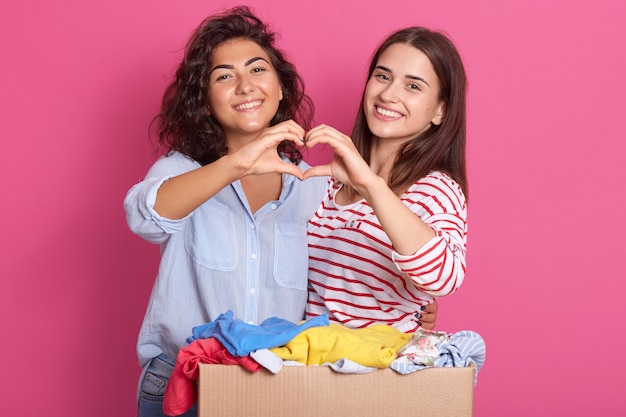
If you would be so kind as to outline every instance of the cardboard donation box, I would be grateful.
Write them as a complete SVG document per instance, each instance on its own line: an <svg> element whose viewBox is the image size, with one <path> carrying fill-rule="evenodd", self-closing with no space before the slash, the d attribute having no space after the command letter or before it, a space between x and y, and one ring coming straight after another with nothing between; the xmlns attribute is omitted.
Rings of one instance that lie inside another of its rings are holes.
<svg viewBox="0 0 626 417"><path fill-rule="evenodd" d="M315 416L346 417L428 416L433 417L469 417L473 416L474 367L460 368L429 368L406 375L402 375L390 369L380 369L367 374L343 374L323 366L283 367L278 374L273 374L264 369L254 373L234 365L216 365L200 364L198 397L199 417L311 417Z"/></svg>

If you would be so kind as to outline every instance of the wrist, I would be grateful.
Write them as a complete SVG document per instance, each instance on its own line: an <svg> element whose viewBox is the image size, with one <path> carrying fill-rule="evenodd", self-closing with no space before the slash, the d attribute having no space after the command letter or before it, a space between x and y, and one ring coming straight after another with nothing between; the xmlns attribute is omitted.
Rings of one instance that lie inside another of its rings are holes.
<svg viewBox="0 0 626 417"><path fill-rule="evenodd" d="M381 177L374 173L372 173L371 177L368 178L357 187L355 189L362 197L369 201L371 198L379 196L384 195L386 191L391 191L387 185L387 182Z"/></svg>

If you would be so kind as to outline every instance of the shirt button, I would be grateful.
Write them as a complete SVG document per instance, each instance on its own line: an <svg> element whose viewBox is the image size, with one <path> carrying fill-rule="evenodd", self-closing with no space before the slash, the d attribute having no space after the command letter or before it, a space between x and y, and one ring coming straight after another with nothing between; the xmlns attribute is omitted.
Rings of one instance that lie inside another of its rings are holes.
<svg viewBox="0 0 626 417"><path fill-rule="evenodd" d="M277 207L277 205L276 204L272 204L271 207L274 211Z"/></svg>
<svg viewBox="0 0 626 417"><path fill-rule="evenodd" d="M253 288L250 288L249 292L251 293L249 294L255 294L256 292L257 291Z"/></svg>
<svg viewBox="0 0 626 417"><path fill-rule="evenodd" d="M251 254L251 259L257 259L257 255L255 254Z"/></svg>

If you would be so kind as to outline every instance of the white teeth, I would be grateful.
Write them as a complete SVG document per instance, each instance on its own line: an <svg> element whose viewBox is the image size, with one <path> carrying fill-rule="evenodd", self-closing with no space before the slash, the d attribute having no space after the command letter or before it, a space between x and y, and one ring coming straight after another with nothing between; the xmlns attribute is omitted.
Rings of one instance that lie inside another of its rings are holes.
<svg viewBox="0 0 626 417"><path fill-rule="evenodd" d="M235 107L238 110L242 110L251 109L260 105L263 102L260 100L252 102L242 104Z"/></svg>
<svg viewBox="0 0 626 417"><path fill-rule="evenodd" d="M387 117L397 118L401 117L401 114L397 112L384 109L383 109L379 107L375 107L376 111L380 114Z"/></svg>

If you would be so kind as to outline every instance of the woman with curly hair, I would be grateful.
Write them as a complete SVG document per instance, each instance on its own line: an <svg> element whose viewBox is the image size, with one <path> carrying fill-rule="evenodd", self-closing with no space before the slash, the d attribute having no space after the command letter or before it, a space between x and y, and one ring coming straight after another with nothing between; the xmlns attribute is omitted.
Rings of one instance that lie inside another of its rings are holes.
<svg viewBox="0 0 626 417"><path fill-rule="evenodd" d="M307 272L308 258L306 224L319 205L326 187L326 177L301 182L306 166L294 143L300 144L312 120L314 106L304 91L303 81L293 66L274 45L274 33L244 6L205 19L190 38L173 82L166 88L160 114L154 119L159 132L159 145L165 152L151 168L144 179L129 190L125 199L125 208L130 229L149 242L161 245L161 261L137 343L138 358L143 370L139 390L139 416L161 416L164 391L178 353L194 327L214 320L221 313L231 309L237 319L257 324L274 315L297 323L303 319L307 295ZM196 415L195 407L184 415Z"/></svg>

